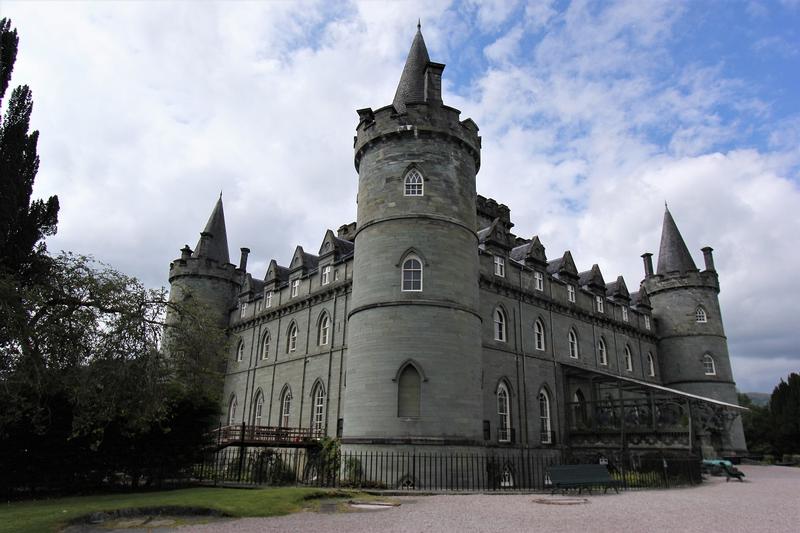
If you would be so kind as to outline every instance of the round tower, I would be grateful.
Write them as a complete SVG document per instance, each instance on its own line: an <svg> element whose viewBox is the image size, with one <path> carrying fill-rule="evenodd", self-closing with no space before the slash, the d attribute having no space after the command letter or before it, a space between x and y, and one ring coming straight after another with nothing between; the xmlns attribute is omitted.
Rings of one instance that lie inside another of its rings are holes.
<svg viewBox="0 0 800 533"><path fill-rule="evenodd" d="M396 444L458 447L476 445L482 436L481 371L481 320L478 310L478 242L476 232L476 176L480 161L480 140L477 126L469 119L460 121L460 112L441 103L442 64L430 62L422 35L417 31L392 106L358 111L360 119L355 140L355 166L359 176L352 301L349 314L343 443L349 449Z"/></svg>
<svg viewBox="0 0 800 533"><path fill-rule="evenodd" d="M647 272L644 285L652 306L657 331L659 360L663 384L685 392L734 404L738 403L718 297L719 283L710 247L703 248L706 270L698 270L668 208L665 213L656 275ZM718 454L732 455L746 453L746 446L740 417L730 411L715 421L723 430L715 435L697 435L704 441L700 443L709 454L712 446Z"/></svg>

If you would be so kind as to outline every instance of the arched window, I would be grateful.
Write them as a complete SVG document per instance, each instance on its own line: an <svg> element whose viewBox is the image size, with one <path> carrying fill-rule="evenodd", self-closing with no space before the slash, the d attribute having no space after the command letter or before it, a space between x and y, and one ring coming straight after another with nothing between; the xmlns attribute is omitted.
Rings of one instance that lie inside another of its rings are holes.
<svg viewBox="0 0 800 533"><path fill-rule="evenodd" d="M553 442L552 435L549 394L547 393L546 389L542 388L539 394L540 426L540 442L543 444L550 444Z"/></svg>
<svg viewBox="0 0 800 533"><path fill-rule="evenodd" d="M267 332L262 336L261 349L261 359L266 360L269 354L270 336L269 332Z"/></svg>
<svg viewBox="0 0 800 533"><path fill-rule="evenodd" d="M402 291L408 292L409 291L415 292L422 291L422 263L418 257L414 255L410 255L404 260L402 268Z"/></svg>
<svg viewBox="0 0 800 533"><path fill-rule="evenodd" d="M244 341L240 340L237 346L236 356L236 360L240 362L243 361L244 351Z"/></svg>
<svg viewBox="0 0 800 533"><path fill-rule="evenodd" d="M398 417L420 417L420 403L421 381L419 371L411 364L407 364L398 377Z"/></svg>
<svg viewBox="0 0 800 533"><path fill-rule="evenodd" d="M584 427L587 425L586 404L585 397L580 389L579 389L574 392L572 406L573 422L573 427Z"/></svg>
<svg viewBox="0 0 800 533"><path fill-rule="evenodd" d="M534 324L534 332L535 348L538 350L545 350L545 329L543 324L541 320L538 318Z"/></svg>
<svg viewBox="0 0 800 533"><path fill-rule="evenodd" d="M505 342L507 341L507 323L505 314L501 307L497 307L494 312L494 339L498 341Z"/></svg>
<svg viewBox="0 0 800 533"><path fill-rule="evenodd" d="M229 401L228 416L228 425L232 425L236 423L236 413L238 405L238 402L235 394L232 394Z"/></svg>
<svg viewBox="0 0 800 533"><path fill-rule="evenodd" d="M633 370L633 365L632 354L629 346L626 345L624 351L624 357L625 367L627 371L632 372Z"/></svg>
<svg viewBox="0 0 800 533"><path fill-rule="evenodd" d="M697 324L698 323L706 323L707 321L707 316L706 312L702 306L697 306L695 316Z"/></svg>
<svg viewBox="0 0 800 533"><path fill-rule="evenodd" d="M705 354L703 358L703 363L704 371L705 375L716 375L715 362L713 358L710 354Z"/></svg>
<svg viewBox="0 0 800 533"><path fill-rule="evenodd" d="M606 344L603 337L600 337L598 341L598 353L599 361L600 365L604 365L604 366L608 365L607 351Z"/></svg>
<svg viewBox="0 0 800 533"><path fill-rule="evenodd" d="M262 425L262 419L264 399L262 392L259 390L256 395L254 403L253 423L256 427Z"/></svg>
<svg viewBox="0 0 800 533"><path fill-rule="evenodd" d="M296 351L297 345L297 340L298 330L296 324L293 322L289 327L287 335L287 352L292 352Z"/></svg>
<svg viewBox="0 0 800 533"><path fill-rule="evenodd" d="M330 320L326 312L321 318L319 322L318 339L318 344L321 346L327 345L329 341Z"/></svg>
<svg viewBox="0 0 800 533"><path fill-rule="evenodd" d="M652 353L648 352L647 356L648 366L648 372L649 376L654 377L655 375L655 362Z"/></svg>
<svg viewBox="0 0 800 533"><path fill-rule="evenodd" d="M501 382L498 386L497 393L497 405L499 421L498 432L498 438L499 442L511 442L511 426L510 405L508 389L505 384Z"/></svg>
<svg viewBox="0 0 800 533"><path fill-rule="evenodd" d="M574 330L575 329L570 329L568 336L569 350L569 356L574 359L579 359L579 350L578 339L577 335Z"/></svg>
<svg viewBox="0 0 800 533"><path fill-rule="evenodd" d="M287 387L284 391L281 400L281 412L279 422L279 427L289 427L291 411L292 395L291 390Z"/></svg>
<svg viewBox="0 0 800 533"><path fill-rule="evenodd" d="M420 172L416 169L412 169L406 174L404 182L405 187L404 192L405 196L423 196L423 189L424 181Z"/></svg>
<svg viewBox="0 0 800 533"><path fill-rule="evenodd" d="M321 383L317 383L312 394L312 415L311 426L312 430L319 432L323 431L324 425L325 392Z"/></svg>

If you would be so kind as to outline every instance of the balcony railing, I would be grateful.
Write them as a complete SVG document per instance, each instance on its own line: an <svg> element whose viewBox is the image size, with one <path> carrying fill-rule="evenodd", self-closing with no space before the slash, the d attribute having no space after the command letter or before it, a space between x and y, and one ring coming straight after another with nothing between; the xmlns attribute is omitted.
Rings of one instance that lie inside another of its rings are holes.
<svg viewBox="0 0 800 533"><path fill-rule="evenodd" d="M208 433L209 444L219 449L233 445L256 446L294 447L303 447L311 445L323 437L325 432L318 429L263 426L240 424L223 426Z"/></svg>

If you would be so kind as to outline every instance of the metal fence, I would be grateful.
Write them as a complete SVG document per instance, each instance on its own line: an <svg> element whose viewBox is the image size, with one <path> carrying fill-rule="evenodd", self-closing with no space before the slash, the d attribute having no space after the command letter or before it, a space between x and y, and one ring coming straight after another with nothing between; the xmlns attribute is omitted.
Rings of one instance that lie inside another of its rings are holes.
<svg viewBox="0 0 800 533"><path fill-rule="evenodd" d="M458 454L371 452L344 452L325 455L308 449L228 448L208 456L204 462L195 467L194 477L204 482L219 484L280 485L295 485L405 490L458 491L549 491L548 467L553 464L597 462L594 458L561 457L558 452L549 450L510 450L473 454ZM608 461L609 471L623 489L661 488L701 483L700 460L690 457L649 457L627 456Z"/></svg>

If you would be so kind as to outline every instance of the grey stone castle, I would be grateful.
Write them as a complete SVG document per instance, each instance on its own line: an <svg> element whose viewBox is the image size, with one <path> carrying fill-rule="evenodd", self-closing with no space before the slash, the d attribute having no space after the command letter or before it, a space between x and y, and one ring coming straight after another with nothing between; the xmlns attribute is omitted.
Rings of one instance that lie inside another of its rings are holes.
<svg viewBox="0 0 800 533"><path fill-rule="evenodd" d="M298 246L286 267L272 260L263 279L247 272L248 248L243 248L238 268L230 262L221 197L217 203L194 251L187 246L170 266L171 299L178 302L189 296L209 307L231 336L231 351L227 354L222 423L305 429L321 435L339 436L346 449L450 451L531 448L593 452L620 450L696 451L708 455L737 455L746 451L718 298L719 286L710 248L703 248L705 270L698 270L669 211L665 212L657 268L654 272L651 254L644 254L644 279L636 292L630 292L621 276L608 284L597 265L580 273L569 251L549 260L540 239L515 236L508 207L476 193L476 175L480 166L481 140L475 123L441 101L442 64L431 62L421 33L417 31L392 104L358 111L353 160L358 173L357 222L326 231L316 255Z"/></svg>

